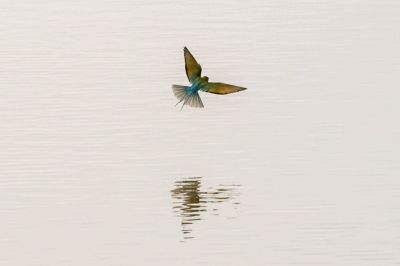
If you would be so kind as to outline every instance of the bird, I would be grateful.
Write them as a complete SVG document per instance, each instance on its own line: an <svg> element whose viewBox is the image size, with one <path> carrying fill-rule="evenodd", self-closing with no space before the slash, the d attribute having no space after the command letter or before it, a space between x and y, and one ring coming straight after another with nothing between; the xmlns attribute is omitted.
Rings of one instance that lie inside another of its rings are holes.
<svg viewBox="0 0 400 266"><path fill-rule="evenodd" d="M201 77L202 67L196 60L187 47L184 47L185 70L188 79L192 86L172 85L173 92L176 97L179 101L175 106L182 102L183 102L181 109L182 110L185 105L192 107L201 108L205 108L200 97L198 91L202 91L215 94L228 94L238 92L247 89L242 87L219 82L209 82L209 78L206 76Z"/></svg>

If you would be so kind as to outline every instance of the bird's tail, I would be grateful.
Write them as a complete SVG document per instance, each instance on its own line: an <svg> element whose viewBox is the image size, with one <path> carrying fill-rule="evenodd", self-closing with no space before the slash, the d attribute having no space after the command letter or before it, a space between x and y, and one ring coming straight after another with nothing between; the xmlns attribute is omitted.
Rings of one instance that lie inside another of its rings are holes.
<svg viewBox="0 0 400 266"><path fill-rule="evenodd" d="M182 108L181 109L186 105L188 105L192 107L203 108L204 106L198 92L193 93L189 93L188 88L190 87L178 85L172 85L172 88L175 95L179 101L176 105L180 104L179 103L183 102Z"/></svg>

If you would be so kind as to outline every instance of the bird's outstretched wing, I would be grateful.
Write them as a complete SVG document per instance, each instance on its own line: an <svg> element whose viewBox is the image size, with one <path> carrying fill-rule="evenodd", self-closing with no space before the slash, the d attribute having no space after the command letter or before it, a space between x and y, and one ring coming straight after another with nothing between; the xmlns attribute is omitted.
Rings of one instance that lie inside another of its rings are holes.
<svg viewBox="0 0 400 266"><path fill-rule="evenodd" d="M192 83L196 78L201 76L201 73L202 69L188 49L185 47L184 46L184 51L185 65L186 73L189 81Z"/></svg>
<svg viewBox="0 0 400 266"><path fill-rule="evenodd" d="M209 82L207 88L206 92L217 94L228 94L241 91L246 89L247 88L232 85L223 83L217 83Z"/></svg>

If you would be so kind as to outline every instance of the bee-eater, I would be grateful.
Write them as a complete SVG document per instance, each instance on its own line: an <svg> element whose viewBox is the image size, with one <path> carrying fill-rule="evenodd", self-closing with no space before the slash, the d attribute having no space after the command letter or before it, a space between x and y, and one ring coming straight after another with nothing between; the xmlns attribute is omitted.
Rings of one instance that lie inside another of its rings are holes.
<svg viewBox="0 0 400 266"><path fill-rule="evenodd" d="M176 105L183 102L182 108L186 105L193 107L203 108L204 106L200 97L198 93L199 90L206 92L217 94L228 94L244 90L247 88L227 84L223 83L218 83L208 82L208 76L201 77L201 73L202 69L188 49L184 46L184 52L185 66L186 74L191 86L172 85L173 91L175 95L179 101Z"/></svg>

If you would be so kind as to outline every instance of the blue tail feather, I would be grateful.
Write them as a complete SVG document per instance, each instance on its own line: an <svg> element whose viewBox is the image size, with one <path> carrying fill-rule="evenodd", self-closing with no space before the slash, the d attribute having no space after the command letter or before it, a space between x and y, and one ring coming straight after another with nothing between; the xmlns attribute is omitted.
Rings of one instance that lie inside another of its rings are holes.
<svg viewBox="0 0 400 266"><path fill-rule="evenodd" d="M183 102L183 104L181 110L182 110L185 105L188 105L192 107L203 108L204 106L198 93L199 92L189 92L188 87L186 86L177 85L173 85L172 87L174 94L179 101L176 105L180 104L179 103Z"/></svg>

